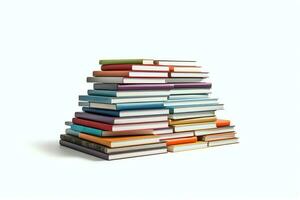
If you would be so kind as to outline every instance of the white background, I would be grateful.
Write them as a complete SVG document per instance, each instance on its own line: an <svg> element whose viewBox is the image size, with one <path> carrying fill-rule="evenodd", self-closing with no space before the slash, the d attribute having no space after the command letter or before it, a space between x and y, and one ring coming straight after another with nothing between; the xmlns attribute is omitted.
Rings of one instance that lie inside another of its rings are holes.
<svg viewBox="0 0 300 200"><path fill-rule="evenodd" d="M1 104L0 199L152 199L299 199L299 111L299 99L300 8L300 1L174 1L74 1L4 1L0 0L0 29ZM210 71L214 96L219 97L226 110L221 112L220 116L228 118L236 125L240 138L241 144L195 151L107 162L58 146L59 134L64 132L64 121L71 119L77 108L78 94L84 94L89 86L84 80L98 67L97 63L100 58L137 58L194 59Z"/></svg>

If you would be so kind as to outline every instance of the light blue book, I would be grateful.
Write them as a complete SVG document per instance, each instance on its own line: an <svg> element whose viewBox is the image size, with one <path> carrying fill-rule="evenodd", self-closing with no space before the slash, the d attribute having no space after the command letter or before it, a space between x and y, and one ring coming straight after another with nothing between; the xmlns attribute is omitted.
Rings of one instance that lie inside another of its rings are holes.
<svg viewBox="0 0 300 200"><path fill-rule="evenodd" d="M112 103L112 98L110 97L100 96L84 95L80 95L79 98L80 101L98 102L101 103Z"/></svg>
<svg viewBox="0 0 300 200"><path fill-rule="evenodd" d="M117 97L117 92L119 91L107 90L88 90L88 95L95 95L106 96L113 97Z"/></svg>
<svg viewBox="0 0 300 200"><path fill-rule="evenodd" d="M103 132L102 130L88 127L74 124L71 125L71 130L76 131L81 133L85 133L97 136L102 136L102 132Z"/></svg>

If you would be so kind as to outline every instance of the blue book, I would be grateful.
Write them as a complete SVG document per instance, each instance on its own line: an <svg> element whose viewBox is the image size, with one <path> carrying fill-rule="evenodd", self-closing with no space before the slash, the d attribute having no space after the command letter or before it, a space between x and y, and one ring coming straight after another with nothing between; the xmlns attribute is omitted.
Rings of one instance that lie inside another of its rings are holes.
<svg viewBox="0 0 300 200"><path fill-rule="evenodd" d="M102 130L88 127L74 124L72 124L70 128L72 129L70 130L76 131L81 133L85 133L97 136L102 136L102 132L103 132Z"/></svg>
<svg viewBox="0 0 300 200"><path fill-rule="evenodd" d="M100 96L84 95L80 95L79 98L80 101L98 102L101 103L108 103L108 104L112 103L112 98L110 97Z"/></svg>
<svg viewBox="0 0 300 200"><path fill-rule="evenodd" d="M88 90L88 95L98 95L103 96L116 97L117 95L117 91L109 90Z"/></svg>
<svg viewBox="0 0 300 200"><path fill-rule="evenodd" d="M82 107L82 109L83 111L93 113L106 115L118 117L120 117L120 111L108 110L102 109L92 108L86 107Z"/></svg>

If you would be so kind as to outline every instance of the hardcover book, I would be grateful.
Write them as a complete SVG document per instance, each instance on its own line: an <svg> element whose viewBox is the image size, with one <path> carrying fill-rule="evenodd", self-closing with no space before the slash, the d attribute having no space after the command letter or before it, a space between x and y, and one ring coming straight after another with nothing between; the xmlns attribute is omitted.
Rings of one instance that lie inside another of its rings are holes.
<svg viewBox="0 0 300 200"><path fill-rule="evenodd" d="M112 64L143 64L147 65L150 64L150 65L154 64L154 60L152 59L102 59L104 60L99 60L99 64L103 65Z"/></svg>
<svg viewBox="0 0 300 200"><path fill-rule="evenodd" d="M158 77L156 78L163 77L168 77L168 73L166 72L149 72L131 71L94 71L93 74L94 77L129 77Z"/></svg>
<svg viewBox="0 0 300 200"><path fill-rule="evenodd" d="M150 65L141 65L135 64L137 65L131 64L113 64L109 65L102 65L101 68L102 71L147 71L156 72L158 71L167 72L169 71L169 67L168 66Z"/></svg>
<svg viewBox="0 0 300 200"><path fill-rule="evenodd" d="M140 84L147 83L166 83L166 79L164 78L136 78L118 77L87 77L87 82L96 83L115 83L132 84L137 84L142 83Z"/></svg>
<svg viewBox="0 0 300 200"><path fill-rule="evenodd" d="M128 91L122 91L104 90L88 90L88 95L95 96L99 95L101 96L120 97L136 97L155 96L167 96L170 94L170 90L148 90L144 91L138 90L132 91L134 90Z"/></svg>
<svg viewBox="0 0 300 200"><path fill-rule="evenodd" d="M112 104L101 103L85 102L79 102L79 106L83 106L93 108L105 109L112 110L128 110L147 109L151 109L160 108L164 108L164 103L162 102L148 102L134 103L130 103Z"/></svg>
<svg viewBox="0 0 300 200"><path fill-rule="evenodd" d="M94 85L94 89L97 90L116 90L120 91L127 90L169 90L174 88L174 85L172 84L117 84L99 83L95 83Z"/></svg>
<svg viewBox="0 0 300 200"><path fill-rule="evenodd" d="M169 98L166 96L154 96L148 97L112 97L96 95L95 96L91 95L80 95L79 98L80 101L85 101L99 103L115 104L118 103L135 103L148 102L165 101ZM88 105L83 105L86 106L90 106Z"/></svg>
<svg viewBox="0 0 300 200"><path fill-rule="evenodd" d="M169 152L177 152L191 150L206 148L208 147L208 143L207 142L199 141L198 142L192 143L183 144L173 145L168 146L167 148Z"/></svg>

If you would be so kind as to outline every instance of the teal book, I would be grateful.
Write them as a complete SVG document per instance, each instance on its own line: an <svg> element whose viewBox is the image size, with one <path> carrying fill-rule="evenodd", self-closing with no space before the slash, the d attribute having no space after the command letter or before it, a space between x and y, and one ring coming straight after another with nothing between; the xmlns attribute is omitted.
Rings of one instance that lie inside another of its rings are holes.
<svg viewBox="0 0 300 200"><path fill-rule="evenodd" d="M154 60L152 59L102 59L104 60L99 60L99 64L103 65L114 64L139 64L143 65L144 64L148 64L152 65L154 64Z"/></svg>
<svg viewBox="0 0 300 200"><path fill-rule="evenodd" d="M97 136L102 136L102 132L103 132L102 130L88 127L74 124L72 124L70 128L72 129L70 130L76 131L81 133L85 133Z"/></svg>
<svg viewBox="0 0 300 200"><path fill-rule="evenodd" d="M112 98L110 97L100 96L84 95L80 95L79 98L80 101L87 101L92 102L105 103L109 104L112 103Z"/></svg>
<svg viewBox="0 0 300 200"><path fill-rule="evenodd" d="M88 95L93 96L97 96L116 97L143 97L162 96L168 96L170 92L169 90L149 90L145 91L141 90L121 91L109 90L88 90Z"/></svg>

